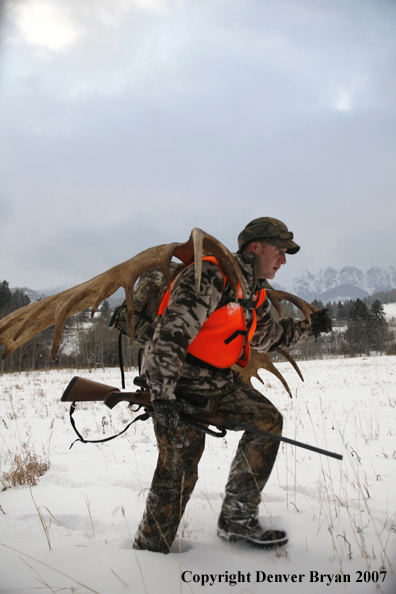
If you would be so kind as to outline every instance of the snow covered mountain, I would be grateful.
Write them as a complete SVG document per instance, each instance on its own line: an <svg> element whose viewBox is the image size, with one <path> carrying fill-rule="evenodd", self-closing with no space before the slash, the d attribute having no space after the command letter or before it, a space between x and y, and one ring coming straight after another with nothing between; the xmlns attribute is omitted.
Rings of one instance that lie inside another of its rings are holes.
<svg viewBox="0 0 396 594"><path fill-rule="evenodd" d="M341 302L351 299L363 298L381 291L386 291L396 288L396 266L378 267L373 267L366 269L361 269L354 266L347 266L340 268L326 267L314 272L306 269L300 271L293 277L288 277L287 282L282 278L282 288L299 296L308 301L316 299L326 302ZM273 283L274 288L281 288L280 284Z"/></svg>
<svg viewBox="0 0 396 594"><path fill-rule="evenodd" d="M64 285L58 287L42 289L38 290L34 290L27 287L19 287L9 288L13 292L19 289L23 291L30 299L31 303L35 302L65 290L72 285Z"/></svg>

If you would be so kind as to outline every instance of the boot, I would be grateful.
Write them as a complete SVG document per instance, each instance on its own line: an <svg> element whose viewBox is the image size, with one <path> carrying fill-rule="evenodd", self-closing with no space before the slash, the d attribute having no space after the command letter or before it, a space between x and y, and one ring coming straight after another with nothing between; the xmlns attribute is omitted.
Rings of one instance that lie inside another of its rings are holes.
<svg viewBox="0 0 396 594"><path fill-rule="evenodd" d="M253 517L246 519L231 519L221 515L219 519L217 534L219 538L229 542L238 542L258 548L276 548L286 544L288 541L285 531L275 530L270 527L264 527L260 522L259 518Z"/></svg>

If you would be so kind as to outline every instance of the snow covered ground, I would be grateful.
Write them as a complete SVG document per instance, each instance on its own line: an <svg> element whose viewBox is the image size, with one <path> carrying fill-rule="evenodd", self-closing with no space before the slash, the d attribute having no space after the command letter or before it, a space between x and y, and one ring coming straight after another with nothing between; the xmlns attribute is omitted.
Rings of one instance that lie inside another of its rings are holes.
<svg viewBox="0 0 396 594"><path fill-rule="evenodd" d="M167 594L209 592L243 594L258 593L269 587L276 592L300 594L310 592L374 593L395 594L396 586L396 385L395 356L301 362L300 366L306 380L302 384L288 363L278 365L294 393L291 401L276 378L264 374L265 392L285 415L285 436L344 454L342 462L287 445L281 446L277 463L263 496L261 513L288 531L289 543L281 552L255 550L225 543L216 538L216 524L229 467L240 433L228 433L225 439L207 438L207 447L200 466L200 477L170 556L131 550L132 539L141 516L156 461L156 447L151 422L134 424L124 436L102 445L71 444L75 437L68 420L68 407L59 400L71 377L77 375L116 386L120 385L118 370L32 372L0 376L0 473L7 473L16 454L28 451L51 464L36 486L14 486L0 493L0 592L17 594L43 592ZM75 414L78 426L91 440L123 428L131 414L124 404L111 411L99 403L85 405ZM132 389L133 372L128 374L128 389Z"/></svg>

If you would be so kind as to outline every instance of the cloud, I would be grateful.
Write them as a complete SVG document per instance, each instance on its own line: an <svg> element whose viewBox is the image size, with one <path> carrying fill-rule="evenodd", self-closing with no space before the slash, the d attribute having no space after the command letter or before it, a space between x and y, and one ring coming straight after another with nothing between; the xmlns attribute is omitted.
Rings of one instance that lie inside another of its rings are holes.
<svg viewBox="0 0 396 594"><path fill-rule="evenodd" d="M265 213L285 220L303 246L298 259L313 264L337 265L350 254L370 260L367 235L378 237L385 218L389 228L396 223L394 191L396 43L392 25L396 5L380 0L322 1L210 0L139 2L22 0L8 16L2 59L2 92L0 96L0 169L3 203L10 206L2 227L2 238L11 248L3 257L3 273L13 285L28 283L10 278L31 278L33 289L45 285L45 276L58 278L50 285L84 279L154 244L186 239L191 227L200 226L235 249L237 234L248 221ZM45 25L50 33L59 30L58 47L45 35ZM382 258L393 259L389 234ZM39 8L47 9L46 18L35 21Z"/></svg>
<svg viewBox="0 0 396 594"><path fill-rule="evenodd" d="M16 26L23 40L30 44L44 47L54 51L58 51L66 47L75 43L78 37L77 30L73 26L66 7L60 3L56 4L45 0L37 0L28 4L24 3L17 4L14 10Z"/></svg>
<svg viewBox="0 0 396 594"><path fill-rule="evenodd" d="M122 25L123 20L133 18L137 12L163 13L180 3L176 0L119 0L115 2L111 0L65 0L61 2L54 2L50 0L18 0L14 3L8 3L9 14L14 26L12 31L7 40L15 44L24 43L30 45L37 56L48 57L55 53L64 53L74 49L76 45L82 46L89 44L99 47L110 42L114 43L117 35L117 31Z"/></svg>

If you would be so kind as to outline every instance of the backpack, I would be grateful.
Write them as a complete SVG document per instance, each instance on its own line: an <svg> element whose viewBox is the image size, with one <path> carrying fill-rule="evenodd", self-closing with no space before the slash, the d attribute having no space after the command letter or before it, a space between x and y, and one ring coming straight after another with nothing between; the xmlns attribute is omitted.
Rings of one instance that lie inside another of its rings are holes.
<svg viewBox="0 0 396 594"><path fill-rule="evenodd" d="M147 340L152 337L152 331L151 326L156 318L159 307L163 297L167 289L165 278L161 270L156 269L146 271L140 278L134 289L134 332L135 340L142 349ZM126 301L116 308L108 326L113 326L120 331L121 335L129 336L129 332ZM172 262L170 263L171 283L175 279L178 274L185 268L185 264Z"/></svg>

